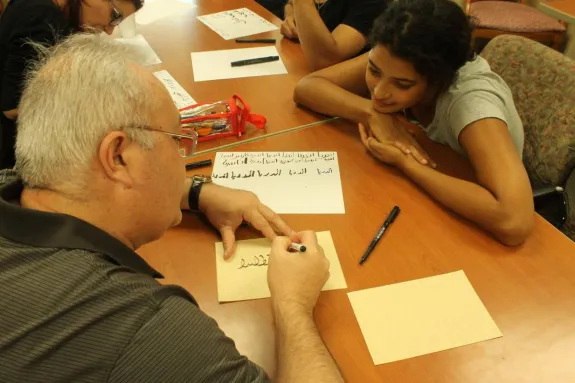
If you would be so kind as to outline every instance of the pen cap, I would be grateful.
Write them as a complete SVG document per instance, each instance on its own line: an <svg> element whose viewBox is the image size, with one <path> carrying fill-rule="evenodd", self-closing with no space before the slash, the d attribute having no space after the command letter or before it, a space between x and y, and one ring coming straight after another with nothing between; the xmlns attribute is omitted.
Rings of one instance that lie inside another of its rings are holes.
<svg viewBox="0 0 575 383"><path fill-rule="evenodd" d="M390 224L395 220L398 215L400 211L400 209L398 206L394 206L394 208L393 208L385 222L385 226L389 225Z"/></svg>

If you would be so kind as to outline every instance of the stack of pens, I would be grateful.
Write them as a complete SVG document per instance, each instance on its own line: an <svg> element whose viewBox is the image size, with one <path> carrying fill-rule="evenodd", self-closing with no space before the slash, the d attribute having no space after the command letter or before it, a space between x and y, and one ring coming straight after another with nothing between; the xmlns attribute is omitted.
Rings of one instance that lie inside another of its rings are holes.
<svg viewBox="0 0 575 383"><path fill-rule="evenodd" d="M192 129L201 137L206 136L210 134L221 133L227 131L231 131L231 124L228 124L227 119L221 118L216 120L196 121L192 122L182 123L182 129Z"/></svg>
<svg viewBox="0 0 575 383"><path fill-rule="evenodd" d="M216 116L219 114L224 114L230 111L230 107L226 101L221 101L215 103L202 105L180 111L180 114L182 122L181 129L193 130L197 133L199 137L204 137L213 134L228 132L232 132L232 125L228 118ZM214 115L213 119L208 116Z"/></svg>
<svg viewBox="0 0 575 383"><path fill-rule="evenodd" d="M230 111L229 106L226 101L221 101L210 104L201 105L196 107L190 108L180 111L180 115L182 120L184 120L204 115L220 113L227 113Z"/></svg>

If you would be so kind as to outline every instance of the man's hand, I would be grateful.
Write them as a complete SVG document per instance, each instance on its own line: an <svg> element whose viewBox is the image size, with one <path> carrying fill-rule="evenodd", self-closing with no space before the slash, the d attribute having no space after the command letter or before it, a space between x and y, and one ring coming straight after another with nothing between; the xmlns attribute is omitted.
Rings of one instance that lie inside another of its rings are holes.
<svg viewBox="0 0 575 383"><path fill-rule="evenodd" d="M321 290L329 277L329 261L325 256L322 248L318 245L316 234L310 230L292 235L290 239L286 237L277 237L273 242L269 259L268 274L268 283L271 294L272 301L275 307L285 306L298 310L302 310L302 313L311 315L315 306ZM307 247L304 253L297 252L289 252L288 249L293 240Z"/></svg>
<svg viewBox="0 0 575 383"><path fill-rule="evenodd" d="M272 210L260 202L256 195L250 192L228 188L210 183L203 185L199 199L199 208L206 216L212 225L219 230L222 237L224 252L224 259L228 259L235 253L235 230L245 221L265 235L268 239L273 240L277 237L277 233L289 236L294 234L293 230Z"/></svg>
<svg viewBox="0 0 575 383"><path fill-rule="evenodd" d="M407 155L411 155L419 162L423 165L429 165L436 168L436 165L410 132L407 131L400 123L397 118L392 115L384 114L373 111L368 122L368 126L364 126L364 130L368 137L372 137L380 144L394 146ZM364 141L364 145L369 148Z"/></svg>
<svg viewBox="0 0 575 383"><path fill-rule="evenodd" d="M289 14L286 14L285 18L281 25L281 29L280 30L282 35L289 39L293 40L297 40L298 38L298 32L293 13Z"/></svg>

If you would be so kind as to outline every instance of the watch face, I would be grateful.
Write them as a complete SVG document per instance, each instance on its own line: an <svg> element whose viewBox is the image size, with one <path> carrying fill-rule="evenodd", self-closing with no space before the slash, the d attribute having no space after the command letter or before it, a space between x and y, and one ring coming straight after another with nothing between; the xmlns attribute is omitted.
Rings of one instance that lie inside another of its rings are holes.
<svg viewBox="0 0 575 383"><path fill-rule="evenodd" d="M210 176L202 175L194 175L193 180L196 183L208 183L212 182L212 180Z"/></svg>

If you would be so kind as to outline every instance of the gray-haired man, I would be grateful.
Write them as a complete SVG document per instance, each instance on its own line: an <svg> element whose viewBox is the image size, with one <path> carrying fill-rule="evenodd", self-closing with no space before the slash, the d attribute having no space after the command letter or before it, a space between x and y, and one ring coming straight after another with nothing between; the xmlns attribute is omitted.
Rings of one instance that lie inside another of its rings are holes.
<svg viewBox="0 0 575 383"><path fill-rule="evenodd" d="M133 251L156 238L181 221L181 209L198 208L222 234L228 258L233 252L234 231L244 219L273 240L268 276L278 337L278 381L340 382L340 374L316 331L312 313L319 293L328 276L328 263L312 232L294 233L282 220L251 193L185 180L184 158L194 150L195 136L181 133L179 115L162 83L134 62L133 51L101 36L75 35L56 47L33 74L21 100L16 152L17 170L0 172L0 382L256 382L269 380L264 371L238 353L232 341L219 330L215 322L199 310L192 296L177 286L162 286L153 279L161 276ZM292 240L300 241L308 247L306 254L291 254L287 250ZM277 237L274 229L290 237Z"/></svg>

